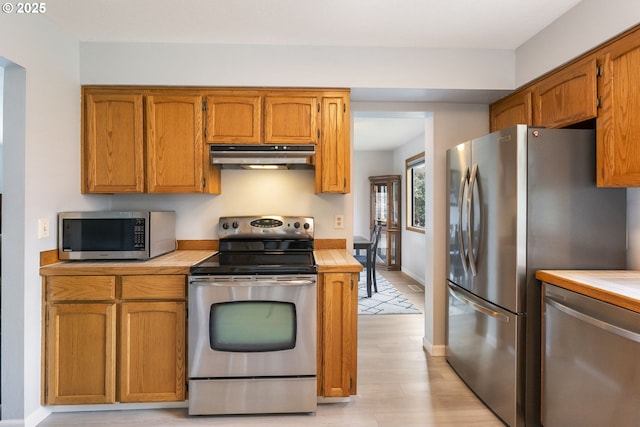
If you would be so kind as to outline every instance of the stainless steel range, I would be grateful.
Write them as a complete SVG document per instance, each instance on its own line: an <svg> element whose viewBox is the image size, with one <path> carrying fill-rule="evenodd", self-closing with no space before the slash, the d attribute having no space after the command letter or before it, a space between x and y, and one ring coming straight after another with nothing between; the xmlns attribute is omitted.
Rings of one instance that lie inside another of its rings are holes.
<svg viewBox="0 0 640 427"><path fill-rule="evenodd" d="M219 253L192 267L189 280L189 415L307 412L316 412L316 373L317 268L313 255L313 217L255 216L237 217L221 217L218 225Z"/></svg>

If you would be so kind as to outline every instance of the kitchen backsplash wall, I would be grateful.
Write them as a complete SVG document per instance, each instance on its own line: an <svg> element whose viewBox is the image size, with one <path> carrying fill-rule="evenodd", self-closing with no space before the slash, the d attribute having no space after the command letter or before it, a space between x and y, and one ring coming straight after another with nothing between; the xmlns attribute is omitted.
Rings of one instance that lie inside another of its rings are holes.
<svg viewBox="0 0 640 427"><path fill-rule="evenodd" d="M347 223L343 229L334 229L333 222L335 214L343 214L348 219L347 209L352 210L351 195L314 193L314 173L310 170L257 171L237 170L222 170L222 194L217 196L196 194L162 195L145 194L141 195L114 195L111 208L115 210L122 209L139 209L150 210L167 209L176 211L176 238L180 240L218 239L216 228L219 216L268 214L275 215L299 215L315 217L315 238L350 238L352 225Z"/></svg>

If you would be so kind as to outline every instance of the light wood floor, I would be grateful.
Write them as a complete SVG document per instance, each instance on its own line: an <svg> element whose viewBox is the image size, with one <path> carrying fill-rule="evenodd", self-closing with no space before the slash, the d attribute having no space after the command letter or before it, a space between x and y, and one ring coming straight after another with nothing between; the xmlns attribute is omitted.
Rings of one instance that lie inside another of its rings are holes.
<svg viewBox="0 0 640 427"><path fill-rule="evenodd" d="M503 425L473 394L456 375L442 357L431 357L423 351L424 320L422 314L404 314L400 315L359 315L358 360L358 394L348 403L320 404L315 415L220 416L210 417L189 417L185 409L167 409L73 413L53 413L39 426L196 426L203 425L233 427L240 426L293 426L406 427L498 427ZM420 310L424 312L424 292L415 292L409 285L415 285L414 281L402 273L379 271L399 288Z"/></svg>

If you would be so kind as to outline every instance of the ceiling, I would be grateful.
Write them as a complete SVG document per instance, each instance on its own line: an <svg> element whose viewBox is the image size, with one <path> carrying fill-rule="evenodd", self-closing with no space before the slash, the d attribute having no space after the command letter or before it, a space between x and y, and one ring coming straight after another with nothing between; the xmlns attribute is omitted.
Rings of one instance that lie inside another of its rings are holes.
<svg viewBox="0 0 640 427"><path fill-rule="evenodd" d="M208 43L224 44L345 46L515 49L578 3L579 0L316 0L49 0L46 15L60 26L68 30L82 41Z"/></svg>
<svg viewBox="0 0 640 427"><path fill-rule="evenodd" d="M511 49L518 47L577 4L579 0L70 0L48 0L46 16L81 41L94 42L143 42L313 46ZM418 118L384 117L355 117L355 149L392 149L424 131L424 120ZM467 102L482 102L499 97L495 92L483 91L454 93L450 91L378 89L353 89L352 101L410 101L431 102L441 100Z"/></svg>

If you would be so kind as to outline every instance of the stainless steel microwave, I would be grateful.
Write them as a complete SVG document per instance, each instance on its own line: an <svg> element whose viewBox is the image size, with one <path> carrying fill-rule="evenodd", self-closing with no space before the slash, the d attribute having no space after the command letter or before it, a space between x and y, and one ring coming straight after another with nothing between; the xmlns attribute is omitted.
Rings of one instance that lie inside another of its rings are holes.
<svg viewBox="0 0 640 427"><path fill-rule="evenodd" d="M85 211L83 212L62 212L58 214L58 256L60 260L78 260L119 259L142 260L148 259L176 250L175 227L175 211Z"/></svg>

